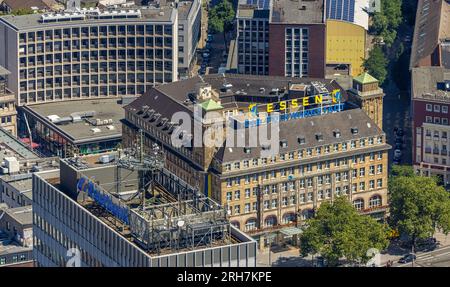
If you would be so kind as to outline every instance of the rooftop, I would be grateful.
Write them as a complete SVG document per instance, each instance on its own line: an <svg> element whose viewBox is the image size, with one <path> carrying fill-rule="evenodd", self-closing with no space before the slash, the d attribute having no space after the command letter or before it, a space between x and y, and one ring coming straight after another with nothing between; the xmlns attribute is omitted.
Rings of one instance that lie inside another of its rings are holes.
<svg viewBox="0 0 450 287"><path fill-rule="evenodd" d="M16 30L23 30L40 28L45 27L58 27L70 25L73 26L88 25L104 23L128 23L162 22L169 22L173 20L175 14L173 8L169 7L163 7L159 8L151 7L140 7L140 9L104 10L82 10L88 12L76 12L77 14L66 12L55 14L57 13L23 15L19 16L11 15L0 17L0 21L12 26ZM109 15L98 19L93 16L88 16L84 17L83 15L97 15L103 13L108 13L111 15L124 14L128 11L136 14L136 11L140 11L140 17L108 19ZM55 22L42 22L42 16L66 19L65 21ZM71 16L73 20L69 20Z"/></svg>
<svg viewBox="0 0 450 287"><path fill-rule="evenodd" d="M385 134L366 113L360 109L352 109L334 113L326 114L312 117L280 122L279 135L280 142L285 140L287 147L280 147L280 153L286 153L300 149L310 148L344 142L356 139L379 136ZM261 145L254 147L250 147L250 151L246 150L242 147L236 147L230 148L225 146L220 148L216 155L216 159L223 163L245 159L260 158L261 152ZM299 138L303 138L305 143L299 144ZM246 129L246 134L245 139L249 138L248 134L250 130ZM270 139L270 127L267 127L268 137ZM341 134L338 138L335 134L336 130ZM356 128L357 134L351 131ZM320 140L317 136L320 135Z"/></svg>
<svg viewBox="0 0 450 287"><path fill-rule="evenodd" d="M30 227L31 227L32 223L32 207L30 206L24 206L20 207L3 209L0 209L0 215L3 211L25 228Z"/></svg>
<svg viewBox="0 0 450 287"><path fill-rule="evenodd" d="M52 9L58 6L58 3L54 0L3 0L3 3L7 4L12 10L22 9L26 8L35 7L41 10L45 9L47 10Z"/></svg>
<svg viewBox="0 0 450 287"><path fill-rule="evenodd" d="M450 1L446 0L419 0L418 5L411 55L410 68L417 67L422 59L432 54L438 45L445 39L450 39Z"/></svg>
<svg viewBox="0 0 450 287"><path fill-rule="evenodd" d="M441 101L450 102L450 90L445 91L445 86L444 81L450 81L450 70L442 67L422 67L418 68L412 68L412 87L413 97L416 99L423 99Z"/></svg>
<svg viewBox="0 0 450 287"><path fill-rule="evenodd" d="M359 82L357 83L364 84L376 83L379 81L368 73L366 72L364 72L364 73L354 78L354 81Z"/></svg>
<svg viewBox="0 0 450 287"><path fill-rule="evenodd" d="M139 181L138 172L119 167L115 164L107 164L102 167L81 167L74 163L73 159L65 159L61 163L65 165L64 182L55 177L47 181L73 199L77 199L77 203L110 228L135 244L150 255L157 255L188 251L199 249L237 244L243 242L251 241L251 239L232 228L226 217L226 212L221 206L205 196L164 168L155 178L154 193L148 192L144 210L142 208L140 195L138 191ZM121 213L114 213L115 208L108 212L101 202L96 202L91 193L98 193L110 197L114 205L121 208ZM169 240L165 241L169 235L166 230L183 230L178 236L185 237L188 233L190 238L180 241L178 248L173 246L174 242ZM202 239L209 237L209 231L217 236L208 245ZM149 240L147 232L151 232L155 235L148 244L142 245L142 240ZM194 246L192 244L190 235L195 233L198 237ZM86 188L94 183L90 180L95 180L95 185L89 188L91 192L85 193ZM46 173L39 173L38 177L42 177ZM113 215L119 220L111 220ZM138 226L148 226L143 229ZM121 159L126 158L123 153ZM92 163L97 160L91 159ZM149 186L146 181L145 186ZM222 230L218 230L219 225ZM184 233L186 227L188 231ZM206 230L207 234L202 234ZM154 248L158 247L158 251Z"/></svg>
<svg viewBox="0 0 450 287"><path fill-rule="evenodd" d="M17 138L3 128L0 128L0 162L2 162L5 157L15 157L19 160L24 159L29 160L38 158L38 155L29 149L29 147L24 144Z"/></svg>
<svg viewBox="0 0 450 287"><path fill-rule="evenodd" d="M14 241L13 241L6 236L6 235L1 232L0 233L0 256L27 251L31 251L33 247L23 247Z"/></svg>
<svg viewBox="0 0 450 287"><path fill-rule="evenodd" d="M52 102L26 106L22 107L53 128L59 131L71 141L77 144L80 143L91 142L109 138L120 138L122 133L122 125L120 121L124 116L124 111L122 107L121 100L117 98L105 98L101 99L78 100L67 102Z"/></svg>
<svg viewBox="0 0 450 287"><path fill-rule="evenodd" d="M271 19L271 23L294 24L316 24L325 22L324 6L324 0L273 0L273 9Z"/></svg>

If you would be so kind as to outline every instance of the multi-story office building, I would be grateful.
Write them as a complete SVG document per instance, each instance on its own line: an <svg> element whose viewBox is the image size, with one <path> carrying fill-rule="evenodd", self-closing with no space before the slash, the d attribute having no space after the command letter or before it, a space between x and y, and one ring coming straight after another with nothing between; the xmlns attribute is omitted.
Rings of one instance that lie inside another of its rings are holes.
<svg viewBox="0 0 450 287"><path fill-rule="evenodd" d="M353 23L362 27L366 30L368 30L369 20L369 15L368 11L372 8L374 9L378 7L372 7L369 5L375 3L375 1L369 0L326 0L326 15L327 19L340 20L348 22Z"/></svg>
<svg viewBox="0 0 450 287"><path fill-rule="evenodd" d="M324 0L307 1L275 0L273 4L269 28L269 75L277 76L296 77L325 78L326 41L326 24L324 12Z"/></svg>
<svg viewBox="0 0 450 287"><path fill-rule="evenodd" d="M15 96L7 87L7 77L10 73L7 70L0 66L0 127L11 133L12 135L16 135L17 131L17 125L16 127L17 119L17 114L15 106Z"/></svg>
<svg viewBox="0 0 450 287"><path fill-rule="evenodd" d="M450 70L442 67L421 67L412 69L412 89L411 87L413 121L412 126L413 144L412 148L414 169L421 174L427 176L435 175L440 177L447 187L450 183L450 159L449 149L450 127L449 123L450 117L449 111L450 105Z"/></svg>
<svg viewBox="0 0 450 287"><path fill-rule="evenodd" d="M238 23L237 27L238 73L249 74L294 77L301 77L324 78L325 72L325 40L326 36L324 6L324 0L307 1L303 0L296 1L286 0L261 0L257 1L243 0L239 2L237 17Z"/></svg>
<svg viewBox="0 0 450 287"><path fill-rule="evenodd" d="M197 46L198 46L201 34L201 19L202 15L201 2L200 0L193 0L191 1L183 1L178 3L176 7L177 7L179 17L178 32L178 69L180 77L189 76L193 64L195 59Z"/></svg>
<svg viewBox="0 0 450 287"><path fill-rule="evenodd" d="M363 94L355 93L351 98L355 102L347 101L347 94L334 80L318 80L277 77L233 75L210 75L158 86L124 108L126 114L123 129L123 146L132 146L141 129L145 135L144 143L148 150L154 142L162 144L167 155L166 168L193 185L197 183L208 195L227 206L233 224L243 230L258 236L266 232L301 223L312 215L321 202L332 200L338 196L347 196L360 212L382 218L386 213L388 203L387 190L387 151L391 148L386 142L385 135L377 123L377 114L364 112L375 110L364 106L379 103L366 98ZM189 140L181 147L173 143L174 138L191 135L195 138L198 131L220 134L210 123L220 119L231 122L224 122L226 133L240 126L245 126L245 142L243 146L227 145L226 140L216 147L189 145ZM261 151L267 149L268 144L259 142L255 145L249 143L249 127L256 123L262 125L269 120L261 112L268 110L281 110L279 129L279 139L269 145L280 147L274 156L261 156ZM189 126L178 126L178 120L171 117L177 112L185 112L194 119L194 132L188 130ZM200 110L204 120L213 115L211 121L203 120L195 131L195 120ZM356 89L368 90L368 86L355 84ZM314 103L315 97L323 98L322 104Z"/></svg>
<svg viewBox="0 0 450 287"><path fill-rule="evenodd" d="M159 8L145 6L140 9L106 10L83 9L78 12L72 12L15 16L4 16L0 18L0 31L2 38L0 45L0 64L9 70L11 74L8 79L8 86L17 96L18 105L89 98L110 97L141 95L150 87L158 83L177 81L178 63L178 14L176 9L168 6Z"/></svg>
<svg viewBox="0 0 450 287"><path fill-rule="evenodd" d="M251 1L245 0L240 0L238 6L236 18L237 18L237 43L238 59L237 71L241 74L268 75L269 71L269 19L272 1L270 0Z"/></svg>
<svg viewBox="0 0 450 287"><path fill-rule="evenodd" d="M76 261L74 257L66 254L79 254L79 266L139 267L256 267L256 242L230 224L226 217L226 212L211 200L198 194L196 190L166 170L154 175L157 186L152 192L153 195L144 206L139 204L140 179L137 171L131 171L115 164L100 164L98 156L79 161L75 159L61 160L61 173L48 177L46 172L33 175L33 226L34 246L33 253L38 266L64 266ZM115 184L120 181L119 177L126 180L126 184ZM97 195L101 195L106 201L100 199Z"/></svg>

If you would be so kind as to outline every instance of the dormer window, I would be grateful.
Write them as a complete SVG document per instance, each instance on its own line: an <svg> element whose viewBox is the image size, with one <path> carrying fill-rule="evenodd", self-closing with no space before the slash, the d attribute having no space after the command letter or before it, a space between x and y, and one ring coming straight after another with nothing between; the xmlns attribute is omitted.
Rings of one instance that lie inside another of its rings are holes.
<svg viewBox="0 0 450 287"><path fill-rule="evenodd" d="M280 146L283 148L285 148L289 145L288 144L287 140L281 140L280 142Z"/></svg>
<svg viewBox="0 0 450 287"><path fill-rule="evenodd" d="M323 141L323 135L320 133L319 133L314 136L316 136L316 140L320 142L321 141Z"/></svg>
<svg viewBox="0 0 450 287"><path fill-rule="evenodd" d="M244 147L244 153L246 154L250 154L251 152L251 148L247 147Z"/></svg>
<svg viewBox="0 0 450 287"><path fill-rule="evenodd" d="M333 133L334 137L336 138L340 138L341 134L342 133L338 130L335 130Z"/></svg>
<svg viewBox="0 0 450 287"><path fill-rule="evenodd" d="M298 137L297 139L299 144L302 145L306 143L306 141L305 137Z"/></svg>
<svg viewBox="0 0 450 287"><path fill-rule="evenodd" d="M354 135L358 134L358 128L354 127L352 128L351 129L351 133Z"/></svg>

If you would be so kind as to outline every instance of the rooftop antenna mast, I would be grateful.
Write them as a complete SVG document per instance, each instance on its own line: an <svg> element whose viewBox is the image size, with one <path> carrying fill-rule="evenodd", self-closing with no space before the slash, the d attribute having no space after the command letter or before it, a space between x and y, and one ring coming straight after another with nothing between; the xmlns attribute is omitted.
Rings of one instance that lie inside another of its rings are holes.
<svg viewBox="0 0 450 287"><path fill-rule="evenodd" d="M139 130L138 141L137 145L134 148L124 149L122 154L117 163L117 168L123 168L129 170L138 172L139 184L139 191L141 195L141 209L145 211L145 199L148 188L151 190L151 194L154 195L154 185L155 175L162 170L165 164L165 156L158 145L155 143L153 144L150 152L146 154L144 150L144 134L142 130Z"/></svg>

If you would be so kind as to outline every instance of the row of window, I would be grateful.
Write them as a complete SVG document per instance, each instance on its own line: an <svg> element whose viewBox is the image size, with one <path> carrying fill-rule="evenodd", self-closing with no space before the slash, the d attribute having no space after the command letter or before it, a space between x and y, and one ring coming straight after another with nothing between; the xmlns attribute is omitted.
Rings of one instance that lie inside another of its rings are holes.
<svg viewBox="0 0 450 287"><path fill-rule="evenodd" d="M371 137L367 139L363 138L358 141L353 140L349 142L344 142L340 144L336 144L316 147L317 148L308 148L281 154L277 157L265 158L260 159L256 158L249 160L237 161L233 163L227 163L223 166L225 171L239 170L241 167L241 163L243 168L247 168L251 166L256 168L259 164L266 165L270 163L276 163L277 160L282 161L300 159L328 154L331 154L343 151L351 150L364 147L367 145L371 146L375 144L375 139ZM382 137L377 137L377 144L381 144L383 140ZM251 148L244 148L244 153L251 153ZM378 159L382 159L382 152L378 152ZM372 153L370 154L371 160L374 158L374 154ZM286 148L287 146L282 145L283 148Z"/></svg>
<svg viewBox="0 0 450 287"><path fill-rule="evenodd" d="M172 35L173 30L171 25L153 25L150 24L146 25L122 25L116 26L116 25L84 27L79 27L47 30L43 31L34 31L26 33L20 33L19 39L20 43L36 41L48 41L56 39L69 38L89 37L125 35L145 35L143 34L152 35Z"/></svg>
<svg viewBox="0 0 450 287"><path fill-rule="evenodd" d="M226 201L230 202L234 200L239 202L241 199L241 191L239 190L233 191L235 192L230 191L226 193ZM263 187L262 191L264 195L274 194L278 193L277 185L267 185ZM372 190L376 188L383 188L383 179L380 178L375 180L369 180L369 190ZM359 182L359 184L354 182L351 186L354 193L364 191L366 191L366 182ZM330 198L331 194L331 189L326 189L324 190L318 190L317 194L317 198L320 200ZM335 187L335 194L338 196L343 195L347 195L349 191L349 185ZM244 195L246 199L257 196L258 192L258 188L254 187L251 191L248 187L244 192ZM311 191L306 193L307 198L306 202L313 202L313 192ZM305 193L299 193L300 203L305 203ZM295 195L292 195L293 202L290 204L295 204ZM312 187L312 178L310 183L308 183L308 187Z"/></svg>
<svg viewBox="0 0 450 287"><path fill-rule="evenodd" d="M229 214L234 216L256 212L258 209L258 202L254 202L250 203L245 203L243 211L241 214L241 205L228 205L227 208ZM369 200L367 208L374 208L382 206L382 197L378 195L373 195ZM264 210L277 209L279 204L278 199L273 199L271 200L263 200L263 206ZM284 207L291 206L296 204L296 199L295 195L290 197L283 197L281 202L281 206ZM299 203L309 203L313 202L313 193L307 193L305 201L305 194L301 194L299 197ZM358 210L362 210L366 208L364 199L359 198L353 201L353 206ZM330 197L331 190L327 189L326 191L320 191L319 195L323 198L317 198L320 200L328 200L332 197ZM348 195L344 192L340 192L335 195L340 196Z"/></svg>
<svg viewBox="0 0 450 287"><path fill-rule="evenodd" d="M426 104L426 111L433 112L442 112L440 113L448 114L448 106L442 105L443 106L439 105L435 104L435 105L430 104Z"/></svg>

